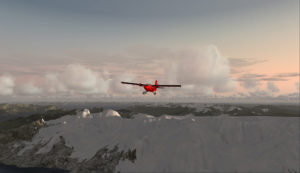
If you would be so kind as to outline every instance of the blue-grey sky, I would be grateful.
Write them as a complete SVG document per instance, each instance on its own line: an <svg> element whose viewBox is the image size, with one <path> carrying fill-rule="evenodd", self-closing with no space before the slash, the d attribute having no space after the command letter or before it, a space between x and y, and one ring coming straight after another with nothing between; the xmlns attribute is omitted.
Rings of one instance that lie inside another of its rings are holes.
<svg viewBox="0 0 300 173"><path fill-rule="evenodd" d="M8 75L14 80L11 94L15 95L19 91L17 88L28 81L41 95L45 93L45 75L52 73L59 74L69 67L70 71L79 65L101 75L104 80L113 80L117 76L127 72L134 76L136 80L161 79L167 82L187 82L187 85L196 85L204 83L205 90L216 92L217 89L207 88L207 86L212 87L212 81L195 83L184 81L180 75L169 77L171 71L162 65L167 61L176 61L185 58L186 54L178 53L197 49L202 51L208 46L217 52L218 56L224 57L229 67L224 68L228 76L221 76L223 80L245 81L243 76L250 76L246 73L265 75L268 79L283 73L299 73L299 4L299 0L185 0L156 0L152 1L140 0L112 0L108 1L92 0L0 0L0 76ZM271 86L279 87L280 93L288 93L288 90L296 90L295 86L299 81L295 76L285 82L271 81L271 84L260 78L250 82L258 91L263 89L254 84L264 87ZM237 91L232 93L247 92L247 88L240 81L237 85ZM232 65L242 61L252 65L240 67ZM204 79L196 74L197 79L193 80ZM215 70L210 70L211 74L216 74ZM183 71L175 73L185 73L184 68ZM64 86L67 91L70 87ZM154 71L153 75L148 73Z"/></svg>
<svg viewBox="0 0 300 173"><path fill-rule="evenodd" d="M143 44L177 45L206 44L226 41L229 37L235 40L243 34L265 34L263 33L252 33L257 32L255 26L266 30L272 27L283 27L284 22L281 18L290 18L290 20L295 20L297 9L297 1L255 0L249 1L227 0L223 1L219 0L207 0L203 1L193 0L184 1L180 0L140 1L89 1L59 1L61 0L47 1L32 0L26 1L8 1L1 1L0 11L1 31L2 39L8 42L9 46L14 45L23 48L31 46L36 46L39 48L51 45L56 49L76 46L80 47L85 46L92 46L98 49L108 49L123 48L131 44Z"/></svg>

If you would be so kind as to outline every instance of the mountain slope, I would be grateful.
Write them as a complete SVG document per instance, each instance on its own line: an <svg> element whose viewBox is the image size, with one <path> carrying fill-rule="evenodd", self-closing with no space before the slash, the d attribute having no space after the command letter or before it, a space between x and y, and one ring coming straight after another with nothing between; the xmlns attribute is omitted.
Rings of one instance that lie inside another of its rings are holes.
<svg viewBox="0 0 300 173"><path fill-rule="evenodd" d="M59 142L62 137L65 141L65 145L73 150L69 157L80 162L91 160L101 148L107 147L112 149L117 145L121 151L126 151L130 149L136 149L136 159L134 162L125 160L118 163L117 170L124 172L159 172L163 171L172 172L186 172L190 171L197 172L205 171L224 172L226 171L231 172L235 171L242 172L287 172L291 170L299 171L299 117L233 117L224 115L212 117L199 117L191 115L181 116L172 116L164 115L160 117L155 117L144 114L136 114L133 119L129 119L121 118L117 111L109 110L101 113L88 115L84 118L81 116L65 116L55 120L47 121L47 126L40 129L31 142L27 142L24 148L17 152L20 156L36 146L40 145L34 154L45 154L51 151L54 145Z"/></svg>

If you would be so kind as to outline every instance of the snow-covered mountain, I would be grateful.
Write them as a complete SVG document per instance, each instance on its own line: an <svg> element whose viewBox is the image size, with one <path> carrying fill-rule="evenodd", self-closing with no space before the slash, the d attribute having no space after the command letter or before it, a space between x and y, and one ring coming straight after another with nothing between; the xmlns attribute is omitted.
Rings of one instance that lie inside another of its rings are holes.
<svg viewBox="0 0 300 173"><path fill-rule="evenodd" d="M81 115L73 116L69 115L50 121L46 121L46 126L40 129L31 142L26 142L24 147L18 151L19 157L39 145L38 149L34 150L33 154L45 154L51 151L56 143L59 143L62 138L65 140L65 145L73 149L69 157L82 162L94 159L94 155L103 147L113 148L117 144L120 150L136 149L136 160L133 162L126 160L119 162L116 170L123 172L200 172L204 171L215 172L288 172L291 170L299 172L299 117L235 117L224 115L209 117L198 117L191 114L183 116L174 116L164 115L159 117L143 114L136 114L131 119L121 118L120 114L113 110L107 110L103 112L94 114L90 114L88 110L84 110Z"/></svg>

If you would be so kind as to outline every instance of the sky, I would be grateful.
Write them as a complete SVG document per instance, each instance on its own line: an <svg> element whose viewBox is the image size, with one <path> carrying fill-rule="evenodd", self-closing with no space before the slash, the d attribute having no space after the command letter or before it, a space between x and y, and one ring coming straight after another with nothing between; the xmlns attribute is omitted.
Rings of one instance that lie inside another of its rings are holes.
<svg viewBox="0 0 300 173"><path fill-rule="evenodd" d="M137 0L114 0L108 1L96 0L25 0L0 0L0 102L12 101L83 100L107 100L111 99L146 100L167 98L173 100L182 98L194 100L199 100L207 98L221 98L225 100L247 99L260 100L299 100L299 0L293 0L185 0L155 0L151 1ZM143 89L121 85L120 81L153 83L156 79L162 84L181 84L182 88L159 90L156 96L150 94L142 95Z"/></svg>

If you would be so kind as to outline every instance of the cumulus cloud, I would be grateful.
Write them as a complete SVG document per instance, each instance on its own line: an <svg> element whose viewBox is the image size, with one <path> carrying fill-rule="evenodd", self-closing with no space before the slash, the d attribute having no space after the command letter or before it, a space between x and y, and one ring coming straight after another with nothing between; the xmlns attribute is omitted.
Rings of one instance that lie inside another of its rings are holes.
<svg viewBox="0 0 300 173"><path fill-rule="evenodd" d="M77 64L70 64L72 65L68 65L64 71L58 76L59 78L69 89L79 91L84 91L82 92L93 90L95 87L96 89L97 81L97 74L95 73L90 69L81 65Z"/></svg>
<svg viewBox="0 0 300 173"><path fill-rule="evenodd" d="M57 94L55 93L62 94L68 92L67 87L64 85L65 84L58 79L58 74L56 73L49 73L45 75L46 87L44 88L47 88L46 91L51 94Z"/></svg>
<svg viewBox="0 0 300 173"><path fill-rule="evenodd" d="M267 82L267 87L268 91L273 92L271 93L276 93L280 91L278 87L272 82Z"/></svg>
<svg viewBox="0 0 300 173"><path fill-rule="evenodd" d="M188 95L192 96L199 95L210 95L216 93L221 93L234 91L238 82L230 77L230 73L231 69L228 61L226 57L222 56L215 46L208 46L208 47L196 49L186 49L178 51L174 51L167 49L159 49L144 47L145 48L134 49L134 51L127 52L126 57L130 57L135 60L137 57L138 61L133 64L131 60L127 65L124 61L121 65L113 64L118 66L119 71L110 76L110 84L109 93L118 95L123 93L133 95L137 91L139 95L142 92L137 87L120 85L121 80L132 82L148 82L153 83L157 79L162 84L182 84L182 88L180 90L171 88L166 89L162 89L159 91L159 95L164 95L184 96ZM124 71L125 74L120 75L120 71ZM112 69L116 68L112 63Z"/></svg>
<svg viewBox="0 0 300 173"><path fill-rule="evenodd" d="M22 95L63 96L70 98L82 98L83 95L90 97L95 96L124 96L131 97L140 96L143 88L129 85L121 85L121 81L154 83L156 78L161 84L181 84L183 88L168 88L159 90L158 94L156 98L169 96L173 98L180 97L213 97L232 94L229 92L236 91L237 82L250 91L243 94L237 94L237 97L273 97L279 92L279 88L271 81L280 81L287 80L291 77L297 77L300 73L283 73L271 75L257 74L242 74L236 79L231 76L232 71L236 70L240 73L243 68L238 67L247 67L259 63L265 62L265 60L259 60L232 58L227 58L221 55L216 46L208 46L204 48L177 50L157 48L149 46L143 47L135 47L125 52L101 55L87 66L80 64L71 64L64 66L61 65L49 68L42 67L37 70L37 74L44 75L42 80L22 84L22 80L17 82L17 87L13 77L6 75L0 76L0 95ZM21 79L19 75L25 73L27 69L21 69L20 73L16 73L16 79ZM259 86L266 81L267 85L264 92ZM84 62L80 55L80 60L75 62ZM38 73L42 69L47 69L42 73ZM299 82L297 87L299 89Z"/></svg>
<svg viewBox="0 0 300 173"><path fill-rule="evenodd" d="M199 50L186 50L179 52L175 58L168 60L166 69L166 73L167 73L172 82L178 82L184 85L192 85L197 86L201 91L204 88L209 88L216 92L229 92L234 90L236 86L236 81L230 78L230 66L228 61L226 57L223 57L215 46L209 46Z"/></svg>
<svg viewBox="0 0 300 173"><path fill-rule="evenodd" d="M102 76L99 73L95 72L89 68L79 64L69 64L71 65L67 65L65 69L60 73L48 73L45 77L48 87L47 91L51 93L57 93L78 94L104 94L107 92L108 86L108 80L104 80Z"/></svg>
<svg viewBox="0 0 300 173"><path fill-rule="evenodd" d="M0 95L6 96L8 95L12 95L14 92L14 88L15 84L14 79L12 76L5 74L7 75L4 75L0 76Z"/></svg>
<svg viewBox="0 0 300 173"><path fill-rule="evenodd" d="M16 93L20 95L38 95L42 93L42 88L39 87L34 85L35 84L29 83L24 83L26 84L21 84L16 87Z"/></svg>

